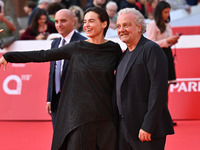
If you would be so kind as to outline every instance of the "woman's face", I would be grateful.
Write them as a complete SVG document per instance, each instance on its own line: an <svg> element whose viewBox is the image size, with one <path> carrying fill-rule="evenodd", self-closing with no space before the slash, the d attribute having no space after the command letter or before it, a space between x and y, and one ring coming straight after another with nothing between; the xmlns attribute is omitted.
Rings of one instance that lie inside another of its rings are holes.
<svg viewBox="0 0 200 150"><path fill-rule="evenodd" d="M39 19L38 20L38 24L39 26L42 25L46 24L47 19L46 15L41 15Z"/></svg>
<svg viewBox="0 0 200 150"><path fill-rule="evenodd" d="M158 3L158 0L153 0L152 4L151 2L151 6L154 10L155 9Z"/></svg>
<svg viewBox="0 0 200 150"><path fill-rule="evenodd" d="M100 35L103 35L104 28L106 27L107 23L106 21L102 23L99 18L97 13L91 11L87 13L86 13L84 17L84 23L83 27L85 32L87 36L88 37L92 38L96 37Z"/></svg>
<svg viewBox="0 0 200 150"><path fill-rule="evenodd" d="M164 9L163 9L162 14L162 18L165 22L169 17L170 13L170 8L166 8Z"/></svg>

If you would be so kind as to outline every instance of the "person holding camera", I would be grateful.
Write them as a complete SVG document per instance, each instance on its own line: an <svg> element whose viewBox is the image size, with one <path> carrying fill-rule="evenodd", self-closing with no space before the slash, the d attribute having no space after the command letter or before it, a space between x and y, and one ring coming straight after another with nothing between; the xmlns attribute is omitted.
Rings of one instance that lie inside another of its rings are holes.
<svg viewBox="0 0 200 150"><path fill-rule="evenodd" d="M0 1L0 29L2 29L5 31L0 34L0 39L13 36L13 33L16 29L15 25L14 25L11 17L9 16L5 16L4 13L4 5L3 1Z"/></svg>
<svg viewBox="0 0 200 150"><path fill-rule="evenodd" d="M21 34L20 40L42 40L47 39L48 35L52 33L57 33L57 31L53 23L47 19L48 17L47 12L45 10L41 9L38 8L38 9L35 14L31 24L25 31L22 35Z"/></svg>

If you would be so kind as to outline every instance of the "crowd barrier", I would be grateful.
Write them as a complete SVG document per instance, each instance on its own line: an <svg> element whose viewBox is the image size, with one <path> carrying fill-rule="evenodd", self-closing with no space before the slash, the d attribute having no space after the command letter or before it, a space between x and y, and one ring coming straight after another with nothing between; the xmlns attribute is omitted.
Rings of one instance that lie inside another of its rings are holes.
<svg viewBox="0 0 200 150"><path fill-rule="evenodd" d="M0 68L0 112L0 120L49 120L50 118L45 109L46 105L47 85L48 81L49 67L49 62L44 63L9 63L6 72L3 71L3 67ZM199 109L200 103L200 62L199 58L200 54L200 35L182 35L177 45L172 48L175 55L176 53L175 61L175 65L177 76L177 84L169 86L169 108L172 115L173 119L200 119L200 113ZM36 41L15 41L12 45L7 48L0 51L0 56L4 53L8 51L26 51L33 50L46 49L50 48L51 40ZM109 39L119 43L122 49L125 50L127 46L117 38Z"/></svg>

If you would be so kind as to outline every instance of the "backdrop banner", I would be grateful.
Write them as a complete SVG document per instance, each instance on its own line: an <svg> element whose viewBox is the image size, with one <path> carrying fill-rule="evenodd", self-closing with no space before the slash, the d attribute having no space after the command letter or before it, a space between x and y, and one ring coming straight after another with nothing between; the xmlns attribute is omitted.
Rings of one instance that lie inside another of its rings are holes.
<svg viewBox="0 0 200 150"><path fill-rule="evenodd" d="M48 84L49 62L45 63L25 63L21 64L11 63L8 64L6 72L3 71L3 67L0 68L0 95L0 120L47 120L51 118L47 113L45 108L46 108L47 85Z"/></svg>
<svg viewBox="0 0 200 150"><path fill-rule="evenodd" d="M8 63L7 70L5 73L3 70L3 65L0 69L0 120L48 120L52 118L47 114L46 109L46 103L47 89L49 69L50 65L48 61L45 63ZM169 98L168 103L171 114L173 119L200 119L200 113L199 109L200 103L200 58L199 60L200 52L200 35L194 35L194 37L190 37L186 36L181 37L179 42L176 46L176 49L172 46L173 54L176 54L175 61L175 66L177 78L177 84L169 86ZM41 49L41 45L46 49L50 47L51 41L44 41L16 41L8 48L0 51L0 56L7 51L11 51L26 50L28 46L29 50L36 49ZM110 39L116 41L120 44L123 50L125 50L125 46L124 43L120 43L119 39ZM188 39L192 40L192 44L188 40Z"/></svg>
<svg viewBox="0 0 200 150"><path fill-rule="evenodd" d="M200 113L199 109L200 103L200 61L199 57L200 55L200 48L186 48L182 49L176 49L175 68L176 68L177 80L177 84L173 85L170 85L169 92L169 99L168 104L169 102L169 108L173 119L200 119Z"/></svg>

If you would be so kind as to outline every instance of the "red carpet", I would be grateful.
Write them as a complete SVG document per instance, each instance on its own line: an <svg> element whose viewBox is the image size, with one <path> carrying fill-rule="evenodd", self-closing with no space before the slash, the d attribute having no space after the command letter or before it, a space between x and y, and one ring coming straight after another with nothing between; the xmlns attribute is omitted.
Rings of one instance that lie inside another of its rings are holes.
<svg viewBox="0 0 200 150"><path fill-rule="evenodd" d="M10 122L12 121L6 122L0 121L0 150L50 150L53 131L52 130L52 125L50 121L40 122L32 121L34 122L23 122L25 121L17 122ZM165 150L198 150L200 149L200 145L199 141L200 137L200 120L192 120L188 121L175 121L177 122L177 126L175 128L175 135L168 136Z"/></svg>
<svg viewBox="0 0 200 150"><path fill-rule="evenodd" d="M48 122L34 122L36 121L30 122L2 122L1 120L0 125L0 150L50 150L51 146L52 135L53 133L52 129L52 125L50 121Z"/></svg>
<svg viewBox="0 0 200 150"><path fill-rule="evenodd" d="M200 120L188 120L186 121L175 121L177 122L177 126L175 128L175 134L173 135L168 136L166 146L166 150L200 150L200 141L199 143L200 137Z"/></svg>

